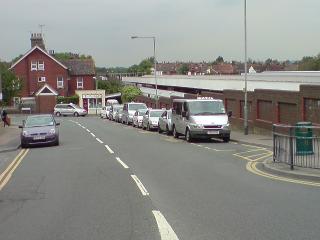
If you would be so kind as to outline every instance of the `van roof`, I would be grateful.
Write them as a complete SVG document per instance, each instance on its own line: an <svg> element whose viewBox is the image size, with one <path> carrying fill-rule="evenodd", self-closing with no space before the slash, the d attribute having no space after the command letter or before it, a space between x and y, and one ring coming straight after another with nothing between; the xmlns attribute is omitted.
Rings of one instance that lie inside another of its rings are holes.
<svg viewBox="0 0 320 240"><path fill-rule="evenodd" d="M219 102L223 102L223 100L219 99L173 99L173 102L207 102L212 101Z"/></svg>

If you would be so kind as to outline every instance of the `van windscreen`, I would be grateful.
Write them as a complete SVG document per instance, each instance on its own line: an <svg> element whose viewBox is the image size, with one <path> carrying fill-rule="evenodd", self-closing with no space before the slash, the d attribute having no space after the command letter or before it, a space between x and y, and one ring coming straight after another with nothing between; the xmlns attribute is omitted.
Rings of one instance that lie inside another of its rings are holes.
<svg viewBox="0 0 320 240"><path fill-rule="evenodd" d="M129 104L128 107L129 105L129 110L136 110L143 109L147 109L146 105L144 104Z"/></svg>
<svg viewBox="0 0 320 240"><path fill-rule="evenodd" d="M219 101L194 101L192 102L188 102L188 106L189 114L192 115L213 115L224 114L226 113L225 110L223 103Z"/></svg>

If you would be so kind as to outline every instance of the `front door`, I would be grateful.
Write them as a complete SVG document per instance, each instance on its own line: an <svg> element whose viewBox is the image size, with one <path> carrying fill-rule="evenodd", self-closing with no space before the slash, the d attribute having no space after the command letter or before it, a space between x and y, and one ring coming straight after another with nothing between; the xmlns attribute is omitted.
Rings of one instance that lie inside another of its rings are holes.
<svg viewBox="0 0 320 240"><path fill-rule="evenodd" d="M83 100L83 107L88 113L88 100L89 99L85 98Z"/></svg>

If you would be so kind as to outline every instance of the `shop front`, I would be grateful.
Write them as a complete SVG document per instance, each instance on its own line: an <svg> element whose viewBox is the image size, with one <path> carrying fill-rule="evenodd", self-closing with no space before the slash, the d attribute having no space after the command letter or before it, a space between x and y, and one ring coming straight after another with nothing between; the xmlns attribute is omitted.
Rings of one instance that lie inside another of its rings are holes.
<svg viewBox="0 0 320 240"><path fill-rule="evenodd" d="M97 115L100 114L101 109L105 106L105 100L104 102L105 96L105 91L103 90L76 90L76 92L75 92L79 97L79 106L82 107L87 110L88 114L93 114Z"/></svg>

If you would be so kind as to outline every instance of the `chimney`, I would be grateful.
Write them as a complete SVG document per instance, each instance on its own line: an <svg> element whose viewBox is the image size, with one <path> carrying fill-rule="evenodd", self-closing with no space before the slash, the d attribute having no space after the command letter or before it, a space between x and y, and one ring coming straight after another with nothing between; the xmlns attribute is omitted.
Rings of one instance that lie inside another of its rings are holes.
<svg viewBox="0 0 320 240"><path fill-rule="evenodd" d="M44 41L41 33L32 33L31 36L31 48L36 47L34 46L38 46L44 50L46 50L45 47Z"/></svg>

